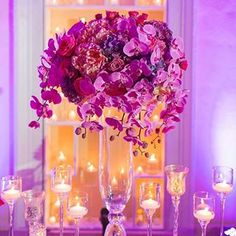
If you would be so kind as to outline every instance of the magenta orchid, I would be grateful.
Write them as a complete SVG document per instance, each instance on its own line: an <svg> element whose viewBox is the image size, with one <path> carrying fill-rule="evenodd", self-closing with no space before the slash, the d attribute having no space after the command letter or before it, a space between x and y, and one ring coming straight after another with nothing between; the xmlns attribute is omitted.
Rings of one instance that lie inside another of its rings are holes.
<svg viewBox="0 0 236 236"><path fill-rule="evenodd" d="M175 123L180 121L179 115L183 112L187 96L187 90L182 88L182 81L184 72L187 68L187 62L183 49L183 43L181 38L173 38L172 33L165 23L154 20L148 20L148 15L130 11L128 17L122 16L118 12L108 11L105 17L98 13L93 20L87 23L79 22L74 25L66 32L60 35L56 34L56 38L48 40L48 46L41 59L41 64L38 69L40 81L41 99L33 96L30 104L32 109L36 111L38 119L28 125L33 128L39 128L39 118L50 118L53 114L49 104L58 104L62 101L60 91L72 103L77 106L77 112L81 122L75 133L85 138L87 130L94 131L99 131L108 125L117 131L117 137L122 131L125 140L138 146L138 151L144 154L148 144L144 141L144 137L155 134L154 142L159 139L160 133L165 133L174 128ZM162 104L162 110L158 121L152 119L156 108L160 104ZM106 115L105 111L112 108L116 110L121 116Z"/></svg>

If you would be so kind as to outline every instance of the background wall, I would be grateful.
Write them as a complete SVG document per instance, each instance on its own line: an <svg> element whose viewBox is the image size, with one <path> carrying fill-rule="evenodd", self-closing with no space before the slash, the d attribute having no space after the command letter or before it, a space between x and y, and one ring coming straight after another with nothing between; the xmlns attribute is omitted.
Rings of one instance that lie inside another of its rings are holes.
<svg viewBox="0 0 236 236"><path fill-rule="evenodd" d="M194 28L193 61L192 63L194 72L192 82L192 127L188 128L192 130L192 161L195 190L211 190L211 169L213 165L225 165L233 167L236 172L236 75L236 0L219 0L215 1L209 0L194 0ZM236 217L235 213L236 207L235 203L236 191L229 195L226 204L226 224L229 225L236 222Z"/></svg>
<svg viewBox="0 0 236 236"><path fill-rule="evenodd" d="M13 148L14 124L13 102L14 94L14 84L12 71L13 71L12 65L13 55L13 16L13 11L9 10L11 9L12 1L5 0L0 2L0 51L0 110L0 133L1 131L0 140L0 177L6 175L7 175L13 171L12 165L14 156ZM6 224L8 215L6 213L8 209L4 206L0 208L0 229Z"/></svg>

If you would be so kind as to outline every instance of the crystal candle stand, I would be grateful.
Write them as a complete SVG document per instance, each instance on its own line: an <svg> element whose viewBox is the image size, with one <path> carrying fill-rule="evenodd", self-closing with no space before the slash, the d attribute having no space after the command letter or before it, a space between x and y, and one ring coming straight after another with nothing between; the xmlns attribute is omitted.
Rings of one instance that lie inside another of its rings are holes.
<svg viewBox="0 0 236 236"><path fill-rule="evenodd" d="M221 166L216 166L212 168L213 180L212 186L214 191L216 191L220 198L221 206L221 219L220 232L220 236L223 236L224 234L223 230L224 226L224 217L225 205L226 197L233 189L233 169L229 167Z"/></svg>
<svg viewBox="0 0 236 236"><path fill-rule="evenodd" d="M13 216L14 206L17 200L21 197L22 187L22 181L21 177L15 176L6 176L1 178L1 189L0 187L1 199L2 199L8 204L9 208L9 227L10 225L9 232L9 236L13 236L14 235L13 224L13 220L14 222Z"/></svg>
<svg viewBox="0 0 236 236"><path fill-rule="evenodd" d="M41 235L43 236L43 226L40 226L40 221L43 215L43 203L45 195L46 194L42 191L33 190L29 190L24 192L23 191L22 196L24 201L25 207L25 219L28 223L29 224L29 228L30 236L35 236L36 233L37 235L37 231L41 231L41 234L38 235L42 236Z"/></svg>
<svg viewBox="0 0 236 236"><path fill-rule="evenodd" d="M88 205L87 207L88 201L88 194L84 192L78 192L78 191L71 194L71 195L68 202L68 215L74 220L76 229L75 231L75 235L78 236L79 236L79 225L80 221L88 212Z"/></svg>
<svg viewBox="0 0 236 236"><path fill-rule="evenodd" d="M185 184L186 176L189 170L188 168L181 165L169 165L165 167L165 172L167 176L167 190L170 195L171 195L172 201L174 208L174 219L173 236L178 236L178 224L179 208L180 198L185 192Z"/></svg>
<svg viewBox="0 0 236 236"><path fill-rule="evenodd" d="M142 183L140 187L140 206L144 209L147 216L148 222L148 229L147 234L148 236L152 236L152 219L155 212L160 206L160 185L156 183L150 182L146 182L148 183Z"/></svg>
<svg viewBox="0 0 236 236"><path fill-rule="evenodd" d="M70 166L59 166L52 169L51 174L51 188L53 192L55 192L58 196L60 203L60 210L59 215L60 221L59 219L60 225L60 236L63 236L63 231L64 211L64 203L67 201L68 195L72 188L72 171Z"/></svg>
<svg viewBox="0 0 236 236"><path fill-rule="evenodd" d="M207 226L212 219L214 218L215 214L215 198L212 196L207 192L198 192L194 194L193 199L193 212L194 216L198 221L201 227L202 231L202 236L206 236L206 232Z"/></svg>

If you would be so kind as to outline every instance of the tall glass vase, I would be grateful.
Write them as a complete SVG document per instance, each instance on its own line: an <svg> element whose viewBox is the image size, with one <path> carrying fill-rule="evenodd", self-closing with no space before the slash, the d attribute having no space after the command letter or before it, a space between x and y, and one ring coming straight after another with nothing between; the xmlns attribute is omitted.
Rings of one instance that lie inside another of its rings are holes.
<svg viewBox="0 0 236 236"><path fill-rule="evenodd" d="M106 206L109 211L109 224L106 229L105 236L125 236L126 232L123 226L123 211L131 195L131 191L133 174L133 166L132 145L124 140L122 136L117 136L117 133L113 130L109 128L105 128L104 130L100 132L99 149L99 187L101 196Z"/></svg>

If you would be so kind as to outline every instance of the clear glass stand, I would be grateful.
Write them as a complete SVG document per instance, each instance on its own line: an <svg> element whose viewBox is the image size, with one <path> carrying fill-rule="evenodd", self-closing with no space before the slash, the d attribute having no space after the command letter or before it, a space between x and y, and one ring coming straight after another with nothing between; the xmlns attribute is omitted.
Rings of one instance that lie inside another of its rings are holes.
<svg viewBox="0 0 236 236"><path fill-rule="evenodd" d="M76 218L78 219L74 219L75 227L75 236L79 236L80 228L79 223L80 225L80 219Z"/></svg>
<svg viewBox="0 0 236 236"><path fill-rule="evenodd" d="M152 222L153 216L156 210L157 209L147 209L145 210L148 222L147 235L148 236L152 236Z"/></svg>
<svg viewBox="0 0 236 236"><path fill-rule="evenodd" d="M201 229L202 233L201 231L201 236L206 236L206 232L207 226L209 222L203 221L199 221L200 227L201 225Z"/></svg>
<svg viewBox="0 0 236 236"><path fill-rule="evenodd" d="M180 197L176 196L172 196L172 201L174 208L174 221L173 232L173 236L178 236L178 225L179 209Z"/></svg>
<svg viewBox="0 0 236 236"><path fill-rule="evenodd" d="M60 207L59 210L59 222L60 234L58 235L63 236L63 232L64 216L64 203L67 196L68 195L63 194L59 194Z"/></svg>
<svg viewBox="0 0 236 236"><path fill-rule="evenodd" d="M224 193L221 193L220 196L221 214L221 221L220 232L220 236L224 236L224 217L225 207L226 197Z"/></svg>
<svg viewBox="0 0 236 236"><path fill-rule="evenodd" d="M9 236L14 236L13 223L13 219L14 207L14 203L12 204L10 203L8 204L9 208Z"/></svg>
<svg viewBox="0 0 236 236"><path fill-rule="evenodd" d="M108 218L110 223L108 224L105 232L105 236L126 236L126 232L125 230L122 222L124 217L122 213L118 214L109 214Z"/></svg>

